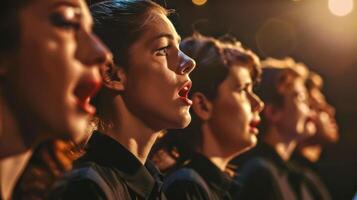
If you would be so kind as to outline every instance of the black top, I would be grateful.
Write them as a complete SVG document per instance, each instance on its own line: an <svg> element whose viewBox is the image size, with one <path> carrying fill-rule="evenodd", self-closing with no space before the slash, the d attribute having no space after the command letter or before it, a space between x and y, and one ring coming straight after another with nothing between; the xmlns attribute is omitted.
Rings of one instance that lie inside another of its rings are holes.
<svg viewBox="0 0 357 200"><path fill-rule="evenodd" d="M220 170L219 168L203 155L196 155L186 164L178 170L185 170L189 173L181 173L177 175L173 172L165 179L165 192L167 199L172 200L208 200L206 199L215 200L228 200L233 199L233 193L239 190L239 185L225 173ZM188 174L192 177L189 178L179 177L180 175L187 176ZM168 185L166 185L168 180L170 180Z"/></svg>
<svg viewBox="0 0 357 200"><path fill-rule="evenodd" d="M312 195L303 181L303 177L294 167L291 163L283 160L272 147L266 144L258 144L255 148L239 156L231 162L234 165L238 166L237 173L240 175L236 178L242 185L239 195L239 199L247 199L252 200L256 199L287 200L303 199L306 200L313 199Z"/></svg>
<svg viewBox="0 0 357 200"><path fill-rule="evenodd" d="M320 178L316 171L317 171L317 164L310 161L296 151L295 151L292 156L291 158L291 162L296 168L304 177L303 181L306 184L316 200L329 200L332 198L331 197L325 185Z"/></svg>
<svg viewBox="0 0 357 200"><path fill-rule="evenodd" d="M58 184L51 196L51 199L136 199L140 200L142 199L149 200L166 199L161 191L162 182L161 181L161 175L155 166L147 162L145 166L141 164L139 160L129 151L119 143L110 137L95 131L92 136L86 148L86 153L79 159L75 163L75 169L69 174L65 180Z"/></svg>

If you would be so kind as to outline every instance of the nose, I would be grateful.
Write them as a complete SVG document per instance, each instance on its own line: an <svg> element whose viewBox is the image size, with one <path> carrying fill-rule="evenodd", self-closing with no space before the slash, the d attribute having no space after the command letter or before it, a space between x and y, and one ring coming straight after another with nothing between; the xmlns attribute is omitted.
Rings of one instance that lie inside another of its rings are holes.
<svg viewBox="0 0 357 200"><path fill-rule="evenodd" d="M252 108L253 113L254 112L258 112L259 113L263 110L264 106L264 104L262 100L254 93L252 93L254 92L250 93L250 100Z"/></svg>
<svg viewBox="0 0 357 200"><path fill-rule="evenodd" d="M82 63L88 66L100 66L109 63L112 59L112 55L110 51L95 34L91 33L87 33L83 31L81 36L78 37L77 57Z"/></svg>
<svg viewBox="0 0 357 200"><path fill-rule="evenodd" d="M182 75L191 73L195 67L196 66L196 62L190 57L186 55L186 54L181 51L179 51L179 57L180 59L179 64L178 73Z"/></svg>

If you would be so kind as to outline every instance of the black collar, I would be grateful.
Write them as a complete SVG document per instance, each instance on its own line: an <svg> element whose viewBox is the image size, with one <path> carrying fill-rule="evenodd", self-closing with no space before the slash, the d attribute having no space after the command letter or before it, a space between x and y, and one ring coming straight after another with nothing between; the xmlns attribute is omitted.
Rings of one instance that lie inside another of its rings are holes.
<svg viewBox="0 0 357 200"><path fill-rule="evenodd" d="M232 180L227 174L223 172L213 163L206 157L200 154L196 154L198 155L193 156L189 163L186 166L195 170L207 183L207 184L220 194L223 196L227 193L232 185Z"/></svg>
<svg viewBox="0 0 357 200"><path fill-rule="evenodd" d="M305 157L299 152L296 149L292 155L290 160L295 164L296 164L302 167L311 169L316 170L317 170L317 168L316 164L312 162Z"/></svg>
<svg viewBox="0 0 357 200"><path fill-rule="evenodd" d="M264 143L258 143L258 144L252 151L253 156L258 156L271 160L274 164L280 168L285 170L289 170L289 161L284 161L276 151L273 147L268 144Z"/></svg>
<svg viewBox="0 0 357 200"><path fill-rule="evenodd" d="M86 153L81 160L91 161L103 166L115 168L131 190L132 190L140 196L145 199L149 197L156 184L157 184L151 173L155 176L160 172L152 172L156 169L149 164L151 163L146 163L147 167L143 165L134 155L118 142L110 137L99 132L95 131L91 137L86 147Z"/></svg>

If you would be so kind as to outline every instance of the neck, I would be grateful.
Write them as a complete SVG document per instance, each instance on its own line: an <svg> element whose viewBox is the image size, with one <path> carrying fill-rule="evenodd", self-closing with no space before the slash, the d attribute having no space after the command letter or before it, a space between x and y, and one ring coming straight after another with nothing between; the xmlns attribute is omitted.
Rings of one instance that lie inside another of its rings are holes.
<svg viewBox="0 0 357 200"><path fill-rule="evenodd" d="M311 146L306 146L300 149L299 148L299 153L303 156L308 160L313 163L317 162L318 161L320 157L322 152L322 148L321 145L309 145Z"/></svg>
<svg viewBox="0 0 357 200"><path fill-rule="evenodd" d="M283 136L284 133L279 132L276 128L272 128L267 131L266 133L266 137L264 138L264 142L268 144L274 148L277 153L284 161L288 161L290 159L291 155L295 149L297 144L296 140L294 139L289 139Z"/></svg>
<svg viewBox="0 0 357 200"><path fill-rule="evenodd" d="M111 110L108 116L110 116L107 120L111 122L111 126L106 128L105 130L100 130L100 131L116 140L118 142L131 152L144 165L149 153L157 138L162 131L160 130L156 131L148 126L141 120L128 110L121 97L115 97L111 105L115 108Z"/></svg>
<svg viewBox="0 0 357 200"><path fill-rule="evenodd" d="M221 171L225 171L228 164L230 160L239 154L242 150L241 151L234 149L236 150L230 150L229 145L230 144L222 144L219 139L215 137L215 135L209 125L210 124L204 123L202 126L202 145L200 151L203 155L210 159L210 161L216 165Z"/></svg>
<svg viewBox="0 0 357 200"><path fill-rule="evenodd" d="M27 162L31 156L33 151L29 150L25 151L25 152L6 158L0 160L0 190L1 194L0 195L1 199L11 199L12 193L12 191L15 186L18 179L21 175L25 167Z"/></svg>

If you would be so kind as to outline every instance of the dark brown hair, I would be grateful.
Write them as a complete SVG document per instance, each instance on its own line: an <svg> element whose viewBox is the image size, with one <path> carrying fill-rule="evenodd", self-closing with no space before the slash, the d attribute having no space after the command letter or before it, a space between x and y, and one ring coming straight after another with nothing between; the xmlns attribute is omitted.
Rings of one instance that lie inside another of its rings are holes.
<svg viewBox="0 0 357 200"><path fill-rule="evenodd" d="M109 48L112 52L114 57L114 63L124 68L128 68L128 61L130 57L129 50L131 46L140 36L145 30L147 23L151 21L154 16L153 14L162 14L167 15L170 11L150 0L113 0L109 1L104 1L91 5L90 8L94 21L94 31Z"/></svg>
<svg viewBox="0 0 357 200"><path fill-rule="evenodd" d="M32 0L4 0L1 2L0 11L0 36L1 40L0 47L0 56L4 54L8 54L13 52L17 49L18 45L20 30L20 26L18 16L20 10L27 5Z"/></svg>

